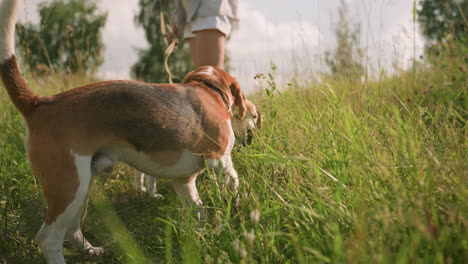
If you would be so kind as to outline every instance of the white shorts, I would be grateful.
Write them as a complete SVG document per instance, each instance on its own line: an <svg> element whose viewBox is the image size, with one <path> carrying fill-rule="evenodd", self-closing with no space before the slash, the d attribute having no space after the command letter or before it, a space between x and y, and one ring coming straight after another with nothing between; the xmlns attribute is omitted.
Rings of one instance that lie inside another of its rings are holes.
<svg viewBox="0 0 468 264"><path fill-rule="evenodd" d="M191 22L186 24L184 31L184 35L183 36L185 39L194 38L195 36L194 32L212 29L216 29L222 33L228 38L231 32L231 19L226 16L211 16L209 17L197 17Z"/></svg>

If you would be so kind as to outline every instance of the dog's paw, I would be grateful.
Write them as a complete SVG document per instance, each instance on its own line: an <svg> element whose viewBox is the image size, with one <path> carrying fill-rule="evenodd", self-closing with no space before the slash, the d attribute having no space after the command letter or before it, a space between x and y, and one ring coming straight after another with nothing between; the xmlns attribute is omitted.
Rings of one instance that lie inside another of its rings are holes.
<svg viewBox="0 0 468 264"><path fill-rule="evenodd" d="M201 207L199 208L197 208L196 212L195 210L195 215L198 220L198 221L203 222L205 222L207 219L205 210L206 210L205 208Z"/></svg>
<svg viewBox="0 0 468 264"><path fill-rule="evenodd" d="M91 247L86 250L86 252L87 254L93 256L97 256L101 255L105 253L105 249L102 247Z"/></svg>
<svg viewBox="0 0 468 264"><path fill-rule="evenodd" d="M157 193L149 193L149 196L156 199L164 199L164 195Z"/></svg>
<svg viewBox="0 0 468 264"><path fill-rule="evenodd" d="M240 204L240 198L238 192L233 198L233 204L235 208L239 208Z"/></svg>
<svg viewBox="0 0 468 264"><path fill-rule="evenodd" d="M146 193L147 191L146 187L142 186L141 187L137 187L136 190L137 193Z"/></svg>

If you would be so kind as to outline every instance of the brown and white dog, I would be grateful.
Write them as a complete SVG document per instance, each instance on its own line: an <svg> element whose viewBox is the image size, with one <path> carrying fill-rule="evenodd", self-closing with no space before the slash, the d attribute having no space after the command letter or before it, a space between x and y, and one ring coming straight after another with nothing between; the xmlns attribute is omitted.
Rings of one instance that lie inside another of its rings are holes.
<svg viewBox="0 0 468 264"><path fill-rule="evenodd" d="M247 111L246 100L236 80L221 69L212 67L203 67L187 75L181 84L152 84L130 81L112 81L100 82L80 87L51 96L40 97L29 90L17 66L14 50L14 32L18 0L0 0L0 74L11 100L24 118L28 130L26 142L27 153L33 173L40 183L47 203L45 222L35 238L48 263L65 263L63 252L63 239L68 239L73 246L92 254L103 253L103 248L92 246L83 236L80 226L80 219L91 181L92 176L100 172L109 170L115 162L124 162L147 174L170 179L181 201L197 206L202 204L195 185L196 177L207 165L228 177L230 190L235 193L238 187L238 178L233 166L230 154L234 143L234 134L231 124L231 107L235 106L241 118L245 116Z"/></svg>
<svg viewBox="0 0 468 264"><path fill-rule="evenodd" d="M257 107L249 100L245 97L245 103L247 115L245 121L239 118L237 114L231 115L231 120L232 126L236 136L236 142L242 146L251 145L253 137L253 131L257 129L261 128L261 124L262 120L261 114ZM159 198L163 198L163 195L157 192L157 186L155 177L144 173L136 169L134 173L135 187L136 191L140 193L147 193L150 197Z"/></svg>

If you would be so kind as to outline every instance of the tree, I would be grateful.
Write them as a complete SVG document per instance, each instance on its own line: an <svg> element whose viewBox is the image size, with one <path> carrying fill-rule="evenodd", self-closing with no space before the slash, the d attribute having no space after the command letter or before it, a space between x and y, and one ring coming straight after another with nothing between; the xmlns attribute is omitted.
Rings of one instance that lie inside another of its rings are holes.
<svg viewBox="0 0 468 264"><path fill-rule="evenodd" d="M417 19L424 35L428 40L428 48L434 45L438 45L443 40L450 36L458 40L462 40L467 37L467 28L468 0L419 0L420 8L417 12L418 16Z"/></svg>
<svg viewBox="0 0 468 264"><path fill-rule="evenodd" d="M27 24L18 25L19 45L24 55L25 59L33 71L53 70L59 72L75 73L78 72L95 72L99 65L103 64L103 44L101 38L101 31L105 24L107 17L107 13L98 12L98 8L95 0L84 1L78 0L55 0L49 3L43 2L39 4L40 23L38 27L29 23Z"/></svg>
<svg viewBox="0 0 468 264"><path fill-rule="evenodd" d="M133 77L149 82L167 82L168 78L163 65L164 59L164 52L166 48L164 42L160 24L160 17L153 11L152 6L155 0L139 0L140 12L135 18L135 22L144 29L146 38L150 46L146 49L141 49L138 51L139 55L139 59L132 67L132 73ZM173 75L178 77L182 77L190 70L191 64L191 59L189 50L181 44L177 49L170 57L168 63ZM166 4L159 7L162 8L165 13L172 9L173 1L166 1ZM169 22L166 17L166 23Z"/></svg>
<svg viewBox="0 0 468 264"><path fill-rule="evenodd" d="M340 77L357 79L364 75L364 67L362 64L361 59L364 55L362 50L359 46L359 40L360 24L357 24L353 27L348 16L349 12L348 7L344 0L341 0L340 6L338 10L338 21L335 27L336 47L334 50L325 51L325 61L329 68L333 77Z"/></svg>

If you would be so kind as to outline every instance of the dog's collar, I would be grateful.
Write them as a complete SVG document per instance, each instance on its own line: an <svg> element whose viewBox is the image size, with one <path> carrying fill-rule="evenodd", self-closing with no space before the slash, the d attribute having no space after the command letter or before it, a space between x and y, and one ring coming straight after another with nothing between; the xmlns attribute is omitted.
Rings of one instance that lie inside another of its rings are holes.
<svg viewBox="0 0 468 264"><path fill-rule="evenodd" d="M195 80L201 82L209 88L213 90L214 91L219 94L222 100L225 105L225 106L229 113L231 111L229 103L223 92L220 89L213 85L207 82L200 80Z"/></svg>

